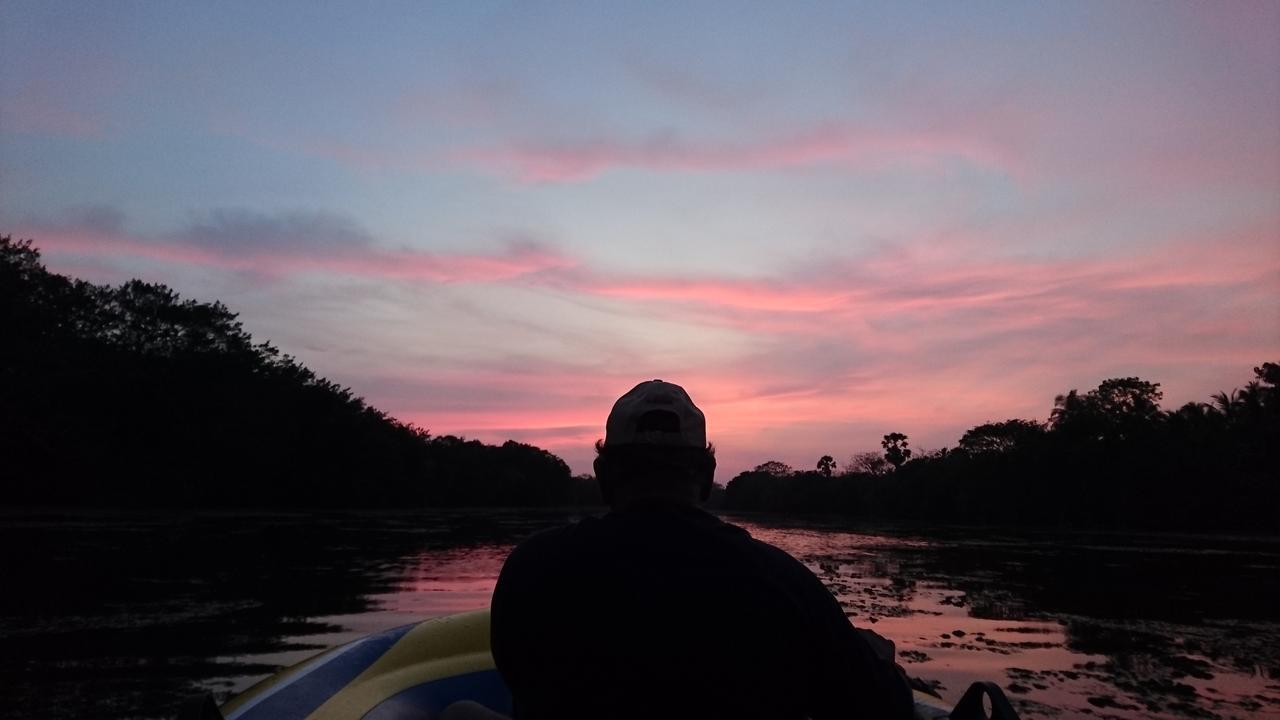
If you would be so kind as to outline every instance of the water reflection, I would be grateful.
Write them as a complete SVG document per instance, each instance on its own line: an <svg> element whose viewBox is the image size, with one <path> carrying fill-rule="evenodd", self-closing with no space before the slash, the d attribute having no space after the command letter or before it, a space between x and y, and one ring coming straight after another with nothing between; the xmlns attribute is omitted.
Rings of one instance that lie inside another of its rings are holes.
<svg viewBox="0 0 1280 720"><path fill-rule="evenodd" d="M421 558L435 553L464 555L472 548L487 547L493 558L536 528L565 521L564 515L459 512L427 515L366 514L170 515L144 514L10 515L0 519L0 572L7 584L0 596L0 702L5 717L168 717L185 696L206 687L224 698L277 669L330 646L370 632L455 610L461 601L447 592L423 593L403 589ZM471 608L484 591L477 588L463 604ZM483 571L496 575L496 558Z"/></svg>
<svg viewBox="0 0 1280 720"><path fill-rule="evenodd" d="M11 591L0 595L0 701L7 717L165 717L183 696L203 686L224 697L325 647L416 620L486 606L505 554L520 537L573 518L559 512L457 512L422 514L369 514L17 517L0 518L0 567ZM1007 686L1026 717L1267 717L1280 710L1280 546L1275 541L1135 535L998 534L942 529L925 533L748 518L734 519L808 563L836 593L854 621L895 639L907 671L933 683L951 699L973 679L994 679Z"/></svg>
<svg viewBox="0 0 1280 720"><path fill-rule="evenodd" d="M923 538L894 533L850 534L831 527L806 528L746 519L753 534L780 545L805 560L834 589L852 618L894 639L908 671L952 692L983 676L1004 682L1025 717L1094 716L1125 718L1170 717L1274 717L1279 710L1280 575L1276 573L1279 545L1273 540L1226 538L1185 538L1151 535L1070 535L1047 533L984 536L972 530L938 530Z"/></svg>

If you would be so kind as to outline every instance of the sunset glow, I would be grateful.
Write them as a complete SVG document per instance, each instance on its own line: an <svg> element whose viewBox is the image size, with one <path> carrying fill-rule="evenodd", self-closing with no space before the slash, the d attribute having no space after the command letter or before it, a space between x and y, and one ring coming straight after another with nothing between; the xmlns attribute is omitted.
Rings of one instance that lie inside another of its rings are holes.
<svg viewBox="0 0 1280 720"><path fill-rule="evenodd" d="M818 457L877 449L884 433L905 432L917 449L953 445L967 427L1008 418L1046 419L1056 394L1126 375L1161 382L1167 408L1242 384L1260 362L1280 360L1280 27L1280 4L1244 1L1219 4L838 5L798 12L778 4L662 10L641 4L570 7L489 3L431 7L267 3L224 6L7 2L0 6L0 234L33 239L52 270L106 283L137 277L169 285L187 297L226 302L251 331L391 414L440 434L537 443L586 473L612 401L643 378L682 383L706 413L722 481L769 458L811 469Z"/></svg>

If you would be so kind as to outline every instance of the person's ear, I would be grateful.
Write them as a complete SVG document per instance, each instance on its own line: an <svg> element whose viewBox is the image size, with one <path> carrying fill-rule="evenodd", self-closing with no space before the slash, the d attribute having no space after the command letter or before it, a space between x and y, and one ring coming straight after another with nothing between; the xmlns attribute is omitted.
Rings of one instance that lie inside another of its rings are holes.
<svg viewBox="0 0 1280 720"><path fill-rule="evenodd" d="M608 463L598 456L593 463L593 467L602 498L607 505L612 505L614 485L612 475L609 471Z"/></svg>
<svg viewBox="0 0 1280 720"><path fill-rule="evenodd" d="M716 461L714 455L709 450L707 459L703 469L703 476L700 491L701 501L706 502L709 498L713 489L714 475L716 467Z"/></svg>
<svg viewBox="0 0 1280 720"><path fill-rule="evenodd" d="M710 498L713 486L713 471L709 471L704 474L699 486L699 491L700 501L705 502Z"/></svg>

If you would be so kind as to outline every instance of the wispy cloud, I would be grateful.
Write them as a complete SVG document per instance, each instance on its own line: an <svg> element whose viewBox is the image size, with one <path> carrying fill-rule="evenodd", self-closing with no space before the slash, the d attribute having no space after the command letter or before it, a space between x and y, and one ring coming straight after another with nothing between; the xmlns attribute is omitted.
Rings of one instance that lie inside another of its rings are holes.
<svg viewBox="0 0 1280 720"><path fill-rule="evenodd" d="M368 251L373 245L373 238L349 218L330 212L291 212L267 214L238 209L219 209L203 215L191 215L184 226L172 236L178 242L223 253L236 255L281 252L290 252L346 255Z"/></svg>
<svg viewBox="0 0 1280 720"><path fill-rule="evenodd" d="M495 442L515 437L563 453L579 471L589 468L591 444L613 399L644 376L663 376L687 385L707 411L727 472L736 472L777 447L784 460L804 464L815 451L843 454L872 447L878 434L900 429L925 445L951 444L965 428L993 418L1045 416L1055 393L1126 373L1165 382L1170 404L1203 397L1221 388L1208 382L1203 368L1232 368L1232 378L1280 350L1278 228L1267 222L1176 239L1151 247L1067 258L975 252L973 247L910 241L855 257L834 256L753 278L704 273L681 277L605 272L541 244L513 242L488 253L439 253L389 248L357 224L340 216L300 213L269 215L227 210L194 217L173 232L147 237L132 236L122 215L104 207L72 211L59 223L29 224L17 231L70 263L129 255L194 267L288 277L312 272L371 287L443 287L456 294L477 283L485 284L487 318L439 317L441 310L465 308L461 294L442 306L405 308L406 315L429 320L394 326L394 336L362 335L361 347L382 358L376 368L352 363L336 378L398 416L441 433L457 433ZM700 353L672 357L639 337L642 324L655 322L688 339L722 332L741 339L712 358ZM381 302L418 303L412 298L383 292ZM400 353L409 344L437 359ZM636 333L625 349L606 346Z"/></svg>
<svg viewBox="0 0 1280 720"><path fill-rule="evenodd" d="M108 111L109 101L123 93L129 84L130 75L121 61L114 55L76 47L63 47L60 52L39 59L38 65L29 73L9 72L0 86L0 131L47 136L83 139L103 138L112 127Z"/></svg>
<svg viewBox="0 0 1280 720"><path fill-rule="evenodd" d="M1204 368L1233 368L1235 376L1280 350L1280 339L1266 329L1280 324L1280 253L1267 248L1275 229L1262 224L1114 256L1070 259L974 257L892 250L858 260L832 259L822 273L805 267L762 279L709 277L680 281L649 277L617 277L579 267L526 279L534 286L623 306L618 322L641 316L729 329L750 339L745 352L726 352L711 362L668 362L653 353L607 367L587 363L573 369L532 358L487 372L461 371L449 377L449 400L436 404L429 393L411 415L430 427L457 428L485 440L517 436L547 445L586 469L591 445L614 397L640 376L656 374L687 384L707 412L728 474L775 455L799 465L828 452L839 455L875 447L880 434L900 429L931 448L954 443L964 429L985 421L1013 417L1046 418L1054 394L1078 386L1089 387L1106 377L1135 374L1165 383L1170 405L1204 397L1218 388L1206 383Z"/></svg>
<svg viewBox="0 0 1280 720"><path fill-rule="evenodd" d="M97 138L105 135L106 123L97 115L77 108L48 96L36 89L28 87L18 94L13 101L0 108L0 126L11 132L79 138Z"/></svg>
<svg viewBox="0 0 1280 720"><path fill-rule="evenodd" d="M636 169L662 171L713 172L778 169L830 164L871 170L900 164L928 166L947 161L961 160L1010 175L1018 171L1018 160L1008 149L977 136L941 131L902 132L837 125L827 125L789 134L736 143L691 141L674 132L660 133L635 141L608 139L553 142L533 141L463 152L458 157L525 182L578 182L615 169Z"/></svg>
<svg viewBox="0 0 1280 720"><path fill-rule="evenodd" d="M129 256L169 262L279 276L316 272L377 279L413 280L442 283L469 282L500 282L551 269L569 267L574 263L557 253L527 239L505 240L497 251L485 253L439 253L407 248L386 248L353 221L337 214L300 212L263 214L240 210L220 210L201 216L193 216L177 231L149 236L126 232L122 215L109 207L75 210L59 221L31 220L17 224L15 233L36 238L45 250L103 256Z"/></svg>

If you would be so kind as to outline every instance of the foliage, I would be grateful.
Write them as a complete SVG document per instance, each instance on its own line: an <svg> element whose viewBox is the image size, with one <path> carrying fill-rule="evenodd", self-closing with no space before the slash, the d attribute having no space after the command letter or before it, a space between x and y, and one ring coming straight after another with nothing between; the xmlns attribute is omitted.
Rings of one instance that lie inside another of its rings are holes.
<svg viewBox="0 0 1280 720"><path fill-rule="evenodd" d="M185 300L166 286L133 280L116 287L100 286L48 272L31 242L0 237L0 438L4 503L132 506L407 507L474 505L543 505L598 501L582 479L573 479L565 462L538 447L512 442L497 447L450 436L433 437L425 430L395 420L267 343L256 343L226 305Z"/></svg>
<svg viewBox="0 0 1280 720"><path fill-rule="evenodd" d="M731 479L724 494L727 509L839 514L859 519L933 523L1039 525L1098 528L1280 533L1280 410L1280 364L1267 362L1254 369L1255 378L1240 389L1213 395L1212 403L1188 403L1173 411L1160 410L1160 385L1133 377L1107 379L1085 394L1072 390L1057 397L1046 423L1021 419L985 423L965 431L956 448L908 456L907 437L900 432L884 436L883 453L863 452L854 455L841 474L827 478L815 472L777 476L755 470Z"/></svg>
<svg viewBox="0 0 1280 720"><path fill-rule="evenodd" d="M834 458L829 455L823 455L818 461L816 467L817 472L825 477L831 477L835 470L836 464Z"/></svg>
<svg viewBox="0 0 1280 720"><path fill-rule="evenodd" d="M1028 447L1042 438L1046 427L1039 422L1019 419L1013 419L1000 422L986 423L970 429L959 440L958 449L971 455L1000 454Z"/></svg>
<svg viewBox="0 0 1280 720"><path fill-rule="evenodd" d="M790 476L794 474L793 468L785 463L774 460L770 460L755 467L753 472L781 478Z"/></svg>
<svg viewBox="0 0 1280 720"><path fill-rule="evenodd" d="M883 475L891 471L892 467L884 457L882 453L872 452L860 452L853 455L846 466L846 474Z"/></svg>
<svg viewBox="0 0 1280 720"><path fill-rule="evenodd" d="M1150 383L1135 377L1107 379L1095 389L1082 396L1074 389L1065 395L1058 395L1049 422L1055 431L1094 441L1122 441L1136 433L1149 429L1160 417L1159 402L1162 396L1158 383Z"/></svg>
<svg viewBox="0 0 1280 720"><path fill-rule="evenodd" d="M912 457L912 451L908 446L908 438L905 434L894 432L884 436L881 444L884 449L884 459L897 470Z"/></svg>

